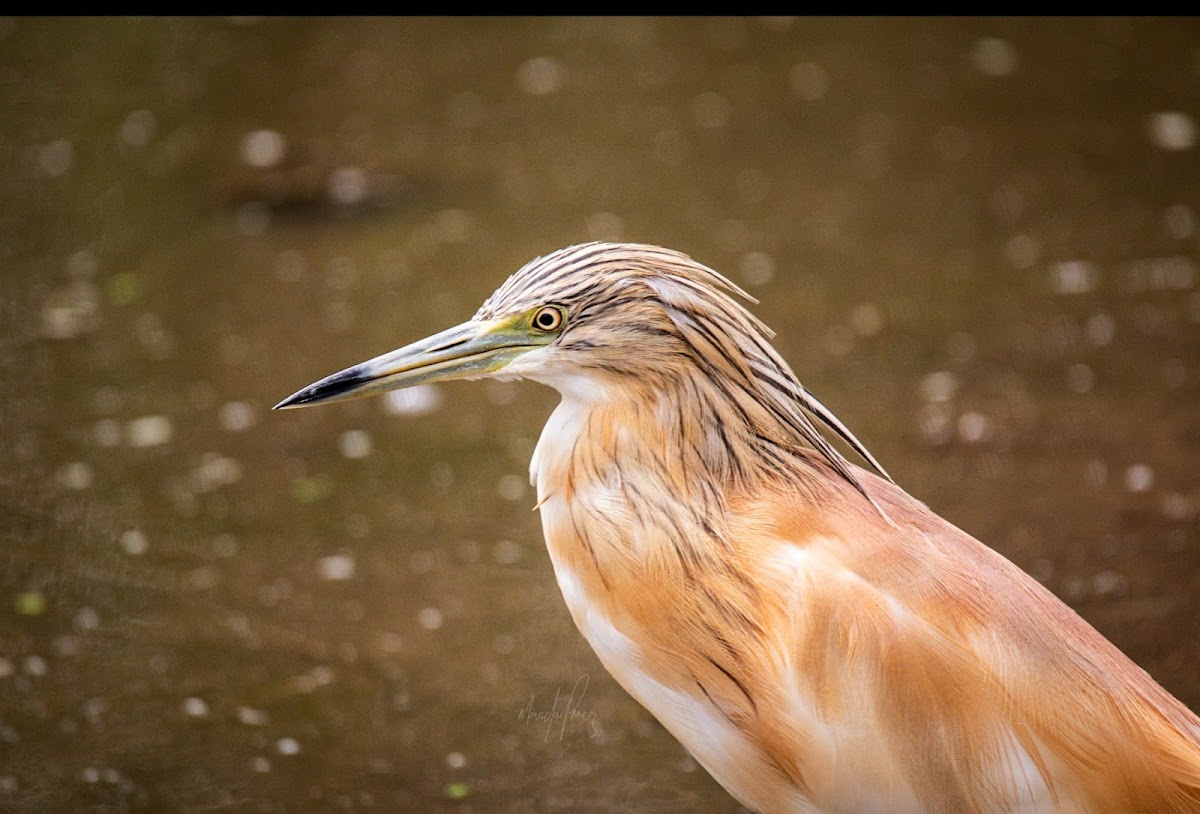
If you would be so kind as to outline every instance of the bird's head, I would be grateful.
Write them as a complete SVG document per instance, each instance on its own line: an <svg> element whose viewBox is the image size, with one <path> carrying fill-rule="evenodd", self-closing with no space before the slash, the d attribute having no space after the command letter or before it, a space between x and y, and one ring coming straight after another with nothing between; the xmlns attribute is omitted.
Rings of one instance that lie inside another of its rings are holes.
<svg viewBox="0 0 1200 814"><path fill-rule="evenodd" d="M590 243L566 248L526 264L489 297L470 321L324 378L280 402L277 408L290 408L362 396L434 381L480 378L528 378L554 386L565 394L593 399L668 378L674 372L694 364L695 344L726 357L736 354L737 343L765 344L767 329L728 295L749 296L723 276L679 253L649 245Z"/></svg>
<svg viewBox="0 0 1200 814"><path fill-rule="evenodd" d="M588 243L563 249L524 265L484 302L473 320L334 374L301 390L276 405L276 410L357 397L436 381L490 377L534 379L557 388L564 396L588 402L646 397L712 425L711 437L743 436L750 443L808 443L817 449L841 475L857 485L847 463L812 423L814 415L882 473L886 474L848 429L803 386L770 343L773 333L730 295L753 299L724 276L680 253L650 245Z"/></svg>

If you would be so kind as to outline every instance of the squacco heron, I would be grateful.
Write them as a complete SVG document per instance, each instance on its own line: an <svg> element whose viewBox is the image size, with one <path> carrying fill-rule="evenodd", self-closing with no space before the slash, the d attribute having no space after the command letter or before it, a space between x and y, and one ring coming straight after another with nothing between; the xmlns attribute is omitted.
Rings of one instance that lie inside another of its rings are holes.
<svg viewBox="0 0 1200 814"><path fill-rule="evenodd" d="M466 323L325 378L279 403L284 409L456 378L526 378L555 387L563 397L541 434L531 464L549 557L572 619L611 675L662 723L735 798L756 812L1200 812L1200 719L1037 581L897 487L854 435L804 387L770 343L772 332L733 298L747 295L728 279L683 254L649 245L588 243L535 259L512 275ZM877 475L848 461L823 435L818 422L852 448Z"/></svg>

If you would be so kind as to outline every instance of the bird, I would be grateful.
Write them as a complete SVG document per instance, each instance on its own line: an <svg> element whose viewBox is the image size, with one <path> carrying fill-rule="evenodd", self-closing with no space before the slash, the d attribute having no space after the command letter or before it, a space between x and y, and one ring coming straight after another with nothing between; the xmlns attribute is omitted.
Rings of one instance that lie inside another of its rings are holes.
<svg viewBox="0 0 1200 814"><path fill-rule="evenodd" d="M681 252L644 244L592 242L557 250L519 267L465 323L319 380L280 402L275 409L300 407L450 379L527 379L554 387L561 395L533 451L530 472L554 576L573 621L612 677L659 721L740 804L755 812L961 812L1014 813L1200 812L1200 719L1049 590L996 552L938 515L898 486L852 432L804 386L771 343L774 333L741 303L756 301L726 277ZM856 465L830 442L836 436L863 462Z"/></svg>

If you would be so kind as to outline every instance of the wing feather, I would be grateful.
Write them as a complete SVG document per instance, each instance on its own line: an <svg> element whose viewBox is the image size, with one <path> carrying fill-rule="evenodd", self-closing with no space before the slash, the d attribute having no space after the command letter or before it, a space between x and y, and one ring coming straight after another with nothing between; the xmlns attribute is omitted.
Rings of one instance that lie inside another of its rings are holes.
<svg viewBox="0 0 1200 814"><path fill-rule="evenodd" d="M924 808L930 811L977 811L1200 812L1200 720L1070 608L1009 561L933 513L891 483L861 470L857 476L894 524L847 497L833 502L840 511L815 513L810 504L782 494L771 500L775 530L788 544L810 552L821 577L809 576L801 590L796 648L799 680L826 719L868 727ZM847 685L857 687L851 707L845 706Z"/></svg>

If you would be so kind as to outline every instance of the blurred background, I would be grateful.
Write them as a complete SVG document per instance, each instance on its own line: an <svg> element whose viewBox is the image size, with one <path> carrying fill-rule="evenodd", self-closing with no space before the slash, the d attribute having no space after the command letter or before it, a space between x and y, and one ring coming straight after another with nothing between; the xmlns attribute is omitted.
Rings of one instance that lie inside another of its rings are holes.
<svg viewBox="0 0 1200 814"><path fill-rule="evenodd" d="M532 257L586 239L625 239L679 248L747 287L799 377L852 428L907 490L1035 575L1195 710L1200 704L1200 162L1200 21L1172 20L476 19L15 19L0 24L0 630L0 809L8 811L738 811L736 803L606 674L572 625L553 580L527 478L528 458L556 394L533 384L460 383L299 412L270 413L270 405L315 379L465 319L507 275Z"/></svg>

